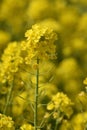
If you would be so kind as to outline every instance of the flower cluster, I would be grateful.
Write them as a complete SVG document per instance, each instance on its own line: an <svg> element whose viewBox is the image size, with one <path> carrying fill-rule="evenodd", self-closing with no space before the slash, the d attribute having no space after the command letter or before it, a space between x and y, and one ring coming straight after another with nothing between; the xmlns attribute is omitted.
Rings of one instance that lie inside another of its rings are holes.
<svg viewBox="0 0 87 130"><path fill-rule="evenodd" d="M87 78L85 78L86 79L82 82L86 85L87 85Z"/></svg>
<svg viewBox="0 0 87 130"><path fill-rule="evenodd" d="M29 60L34 59L38 59L36 58L41 59L54 59L56 57L55 53L56 49L56 45L55 47L54 43L57 38L56 32L55 34L53 31L53 30L47 27L43 27L39 25L36 24L32 26L32 29L26 31L28 32L25 33L25 37L27 37L27 38L26 42L22 42L22 44L21 45L23 50L27 52L27 54L25 58L25 62L28 63L29 63Z"/></svg>
<svg viewBox="0 0 87 130"><path fill-rule="evenodd" d="M82 112L84 113L79 113L73 116L72 121L71 119L72 126L70 127L73 127L73 130L86 130L87 128L87 112Z"/></svg>
<svg viewBox="0 0 87 130"><path fill-rule="evenodd" d="M27 123L25 124L23 124L20 128L20 130L34 130L34 127L31 125Z"/></svg>
<svg viewBox="0 0 87 130"><path fill-rule="evenodd" d="M21 50L20 52L20 46L18 46L17 42L13 42L12 44L11 42L5 50L3 55L2 56L2 60L1 65L2 67L0 69L0 81L4 83L4 81L5 83L7 79L9 81L13 80L14 73L15 74L18 70L18 69L21 64L23 60L23 59L20 55Z"/></svg>
<svg viewBox="0 0 87 130"><path fill-rule="evenodd" d="M8 116L6 116L2 114L0 114L0 130L15 130L14 123L12 120L12 118Z"/></svg>
<svg viewBox="0 0 87 130"><path fill-rule="evenodd" d="M70 117L73 112L72 106L73 104L69 98L68 99L67 95L63 94L65 93L59 92L57 94L52 97L52 100L49 104L48 102L47 109L49 110L53 110L54 112L53 116L55 117L53 118L57 118L59 115L57 114L59 113L57 112L62 113L68 117Z"/></svg>

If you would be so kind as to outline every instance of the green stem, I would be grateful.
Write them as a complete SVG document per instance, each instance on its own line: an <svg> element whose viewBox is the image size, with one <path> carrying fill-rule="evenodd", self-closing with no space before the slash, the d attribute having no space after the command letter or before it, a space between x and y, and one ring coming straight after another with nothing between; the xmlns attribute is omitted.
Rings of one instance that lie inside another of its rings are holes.
<svg viewBox="0 0 87 130"><path fill-rule="evenodd" d="M56 120L55 129L53 130L58 130L58 126L60 123L61 122L60 119L58 119Z"/></svg>
<svg viewBox="0 0 87 130"><path fill-rule="evenodd" d="M56 121L55 128L55 130L57 130L58 122L59 121Z"/></svg>
<svg viewBox="0 0 87 130"><path fill-rule="evenodd" d="M62 116L60 110L59 112L59 118L56 119L55 128L54 130L58 130L58 126L61 122L63 118L63 114Z"/></svg>
<svg viewBox="0 0 87 130"><path fill-rule="evenodd" d="M34 111L34 130L37 130L37 118L38 114L37 116L38 107L37 109L38 105L38 94L39 80L39 59L37 59L37 64L38 66L36 72L36 81L35 94L35 98Z"/></svg>
<svg viewBox="0 0 87 130"><path fill-rule="evenodd" d="M7 110L8 107L10 102L12 91L13 87L13 83L12 82L10 87L9 90L7 97L6 106L5 104L4 112L2 113L6 114Z"/></svg>

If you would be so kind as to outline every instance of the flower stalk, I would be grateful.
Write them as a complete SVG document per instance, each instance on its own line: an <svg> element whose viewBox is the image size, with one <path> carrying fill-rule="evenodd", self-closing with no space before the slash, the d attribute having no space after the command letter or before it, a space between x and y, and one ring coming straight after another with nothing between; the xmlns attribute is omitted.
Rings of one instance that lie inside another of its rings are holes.
<svg viewBox="0 0 87 130"><path fill-rule="evenodd" d="M36 81L35 94L35 98L34 111L34 130L37 130L37 126L38 122L37 118L38 116L38 95L39 81L39 59L37 59L37 64L38 66L36 70Z"/></svg>
<svg viewBox="0 0 87 130"><path fill-rule="evenodd" d="M3 114L6 114L10 101L12 92L13 87L13 83L11 83L7 97L6 105L5 106Z"/></svg>

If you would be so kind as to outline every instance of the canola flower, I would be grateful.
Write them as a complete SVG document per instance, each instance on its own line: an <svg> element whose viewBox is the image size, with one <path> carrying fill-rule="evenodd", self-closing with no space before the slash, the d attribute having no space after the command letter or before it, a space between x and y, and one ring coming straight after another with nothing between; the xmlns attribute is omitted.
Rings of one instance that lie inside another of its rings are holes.
<svg viewBox="0 0 87 130"><path fill-rule="evenodd" d="M76 104L75 102L76 105L75 106L77 107L78 111L85 112L83 111L87 111L87 99L86 101L87 97L87 93L83 91L82 91L77 95L76 100ZM85 89L86 89L86 88L85 87Z"/></svg>
<svg viewBox="0 0 87 130"><path fill-rule="evenodd" d="M74 130L86 130L87 128L87 112L82 112L84 113L79 113L74 115L71 121L71 123L73 127Z"/></svg>
<svg viewBox="0 0 87 130"><path fill-rule="evenodd" d="M27 54L25 58L26 65L27 64L31 64L29 63L30 61L31 60L39 58L37 59L41 60L48 59L52 59L56 58L56 53L55 55L56 49L56 47L54 43L57 38L56 32L55 34L53 31L53 30L47 27L44 27L43 25L43 27L37 24L36 24L32 26L32 29L26 31L25 36L26 38L27 36L27 38L26 42L22 42L21 47L22 47L22 51L23 49Z"/></svg>
<svg viewBox="0 0 87 130"><path fill-rule="evenodd" d="M23 124L20 128L20 130L34 130L34 127L31 125L27 123Z"/></svg>
<svg viewBox="0 0 87 130"><path fill-rule="evenodd" d="M15 130L14 123L14 121L12 121L12 118L3 114L0 113L0 130Z"/></svg>
<svg viewBox="0 0 87 130"><path fill-rule="evenodd" d="M20 128L20 130L34 130L34 127L30 124L27 123L23 124ZM36 129L39 130L41 129Z"/></svg>
<svg viewBox="0 0 87 130"><path fill-rule="evenodd" d="M55 111L53 114L54 118L58 118L59 114L58 116L58 110L61 114L62 113L68 117L69 118L73 112L72 105L73 107L73 104L71 100L67 97L67 95L61 92L58 92L57 94L53 96L51 101L52 102L48 103L47 108L47 110L51 110Z"/></svg>
<svg viewBox="0 0 87 130"><path fill-rule="evenodd" d="M87 85L87 78L85 78L86 79L82 82L86 85Z"/></svg>
<svg viewBox="0 0 87 130"><path fill-rule="evenodd" d="M61 125L60 126L59 130L73 130L73 127L71 123L69 122L71 121L69 121L65 119L64 119Z"/></svg>
<svg viewBox="0 0 87 130"><path fill-rule="evenodd" d="M21 64L22 64L23 60L23 59L20 55L20 45L19 47L17 42L12 42L14 43L9 43L8 47L4 50L4 54L2 56L1 61L2 59L1 65L2 67L0 69L0 80L3 84L4 83L7 81L12 81L14 78L15 73L16 75L16 71L17 73L19 69L18 69Z"/></svg>

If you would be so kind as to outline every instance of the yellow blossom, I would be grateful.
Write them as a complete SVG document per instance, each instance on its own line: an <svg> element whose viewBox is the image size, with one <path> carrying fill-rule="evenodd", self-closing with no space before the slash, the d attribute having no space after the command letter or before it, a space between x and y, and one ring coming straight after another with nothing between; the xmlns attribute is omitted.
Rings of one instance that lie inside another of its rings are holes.
<svg viewBox="0 0 87 130"><path fill-rule="evenodd" d="M87 85L87 78L85 78L86 79L82 82L86 85Z"/></svg>
<svg viewBox="0 0 87 130"><path fill-rule="evenodd" d="M71 121L72 125L74 130L86 130L87 126L87 112L85 112L81 113L75 114Z"/></svg>
<svg viewBox="0 0 87 130"><path fill-rule="evenodd" d="M31 2L30 3L30 4L27 10L27 14L31 20L32 19L37 20L47 16L49 15L50 2L49 2L46 0L35 0ZM44 15L42 15L43 12Z"/></svg>
<svg viewBox="0 0 87 130"><path fill-rule="evenodd" d="M55 47L54 43L57 38L56 32L55 34L53 31L53 30L47 27L41 26L36 24L32 26L32 29L26 31L25 36L26 38L27 36L27 38L26 42L22 42L21 47L22 45L22 51L23 49L26 53L27 54L25 58L26 61L24 62L28 63L29 62L29 58L30 60L33 59L37 59L37 58L41 60L42 59L53 59L57 56L55 55L56 49L56 45Z"/></svg>
<svg viewBox="0 0 87 130"><path fill-rule="evenodd" d="M27 123L25 124L23 124L20 128L20 130L34 130L34 127L31 125Z"/></svg>
<svg viewBox="0 0 87 130"><path fill-rule="evenodd" d="M4 46L6 46L7 42L11 41L10 40L10 34L4 31L0 30L0 49Z"/></svg>
<svg viewBox="0 0 87 130"><path fill-rule="evenodd" d="M47 109L50 110L54 110L62 112L68 117L70 117L70 116L73 112L72 107L73 103L71 101L67 96L68 95L63 94L62 92L58 92L57 94L52 97L52 100L49 104L48 102Z"/></svg>
<svg viewBox="0 0 87 130"><path fill-rule="evenodd" d="M14 122L13 122L11 117L1 114L0 115L0 130L15 130L14 126Z"/></svg>
<svg viewBox="0 0 87 130"><path fill-rule="evenodd" d="M22 64L23 60L23 59L20 55L20 45L19 47L17 42L12 42L14 43L9 43L8 47L6 48L3 55L2 54L2 59L0 71L0 78L1 82L6 82L6 80L10 80L9 81L13 80L13 76L17 71L18 73L19 66Z"/></svg>

